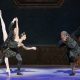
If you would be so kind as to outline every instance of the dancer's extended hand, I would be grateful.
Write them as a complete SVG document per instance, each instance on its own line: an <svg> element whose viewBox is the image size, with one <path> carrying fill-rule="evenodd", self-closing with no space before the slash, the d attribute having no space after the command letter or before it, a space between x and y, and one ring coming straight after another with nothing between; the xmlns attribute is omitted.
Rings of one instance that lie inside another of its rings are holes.
<svg viewBox="0 0 80 80"><path fill-rule="evenodd" d="M38 49L36 47L32 47L33 51L34 50Z"/></svg>
<svg viewBox="0 0 80 80"><path fill-rule="evenodd" d="M12 22L13 24L16 20L18 23L18 18L16 17L12 20Z"/></svg>

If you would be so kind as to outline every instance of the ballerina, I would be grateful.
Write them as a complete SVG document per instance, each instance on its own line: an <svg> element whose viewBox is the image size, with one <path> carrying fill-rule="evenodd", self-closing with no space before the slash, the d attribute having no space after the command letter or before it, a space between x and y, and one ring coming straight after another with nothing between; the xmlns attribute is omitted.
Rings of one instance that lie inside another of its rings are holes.
<svg viewBox="0 0 80 80"><path fill-rule="evenodd" d="M7 52L6 49L3 51L6 54L7 53L7 55L5 55L5 64L6 64L6 67L7 69L6 70L8 73L10 77L10 68L9 68L9 61L8 61L8 57L12 56L12 55L14 56L16 56L16 59L18 60L18 72L17 73L18 75L21 75L21 73L20 73L20 67L22 62L22 58L21 55L19 54L18 47L23 47L24 49L26 49L26 50L31 50L31 49L36 50L36 47L27 47L22 43L24 39L25 40L26 39L26 34L25 33L22 33L22 35L21 38L19 36L18 18L17 17L12 20L11 24L10 24L9 30L10 31L8 35L6 29L6 27L2 17L2 14L0 10L0 19L1 19L2 31L3 32L3 39L5 43L8 42L8 44L10 44L13 47L14 46L17 45L15 49L14 48L13 49L10 46L7 46L9 49ZM13 41L15 42L12 42L12 44L10 44L10 40L12 38ZM14 53L15 55L11 54L11 51L12 51L12 53ZM17 43L14 45L14 43ZM16 24L14 25L14 24ZM18 45L17 45L18 44ZM17 54L16 54L17 53Z"/></svg>

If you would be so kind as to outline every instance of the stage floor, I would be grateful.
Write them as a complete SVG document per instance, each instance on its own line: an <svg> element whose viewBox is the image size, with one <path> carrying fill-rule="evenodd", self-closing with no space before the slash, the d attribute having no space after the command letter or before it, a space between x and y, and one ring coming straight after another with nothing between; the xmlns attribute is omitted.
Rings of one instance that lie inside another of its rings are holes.
<svg viewBox="0 0 80 80"><path fill-rule="evenodd" d="M23 75L18 76L20 75L16 75L17 70L15 69L17 68L11 68L11 75L9 78L8 76L6 72L5 73L6 69L4 68L0 68L0 80L80 80L80 69L79 68L74 71L76 71L76 75L74 76L69 76L70 72L71 74L71 69L69 68L54 68L50 67L52 68L48 67L46 68L21 68L21 71Z"/></svg>

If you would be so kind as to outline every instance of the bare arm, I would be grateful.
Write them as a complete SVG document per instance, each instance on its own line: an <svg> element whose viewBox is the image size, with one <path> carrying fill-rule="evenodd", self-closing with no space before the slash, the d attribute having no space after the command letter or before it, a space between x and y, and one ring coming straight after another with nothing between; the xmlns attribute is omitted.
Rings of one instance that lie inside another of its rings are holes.
<svg viewBox="0 0 80 80"><path fill-rule="evenodd" d="M36 50L36 47L26 47L25 45L21 46L26 50Z"/></svg>
<svg viewBox="0 0 80 80"><path fill-rule="evenodd" d="M19 27L18 22L18 18L16 16L15 20L16 18L16 31L15 40L18 41L19 41Z"/></svg>
<svg viewBox="0 0 80 80"><path fill-rule="evenodd" d="M26 50L36 50L38 48L34 47L27 47L22 43L18 43L18 47L21 47L25 49Z"/></svg>

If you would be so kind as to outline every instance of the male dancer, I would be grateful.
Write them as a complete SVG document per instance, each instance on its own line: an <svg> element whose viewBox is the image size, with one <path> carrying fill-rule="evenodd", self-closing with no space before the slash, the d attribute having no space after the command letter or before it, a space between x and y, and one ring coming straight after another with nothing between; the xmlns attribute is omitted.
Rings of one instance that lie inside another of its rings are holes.
<svg viewBox="0 0 80 80"><path fill-rule="evenodd" d="M80 53L80 48L78 44L66 31L62 31L61 34L61 39L60 46L63 45L65 45L67 48L68 52L67 53L70 63L72 69L72 73L69 75L75 75L75 71L74 71L76 63L77 59L78 60Z"/></svg>

